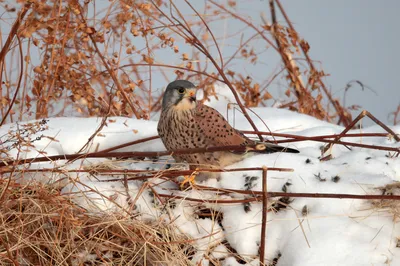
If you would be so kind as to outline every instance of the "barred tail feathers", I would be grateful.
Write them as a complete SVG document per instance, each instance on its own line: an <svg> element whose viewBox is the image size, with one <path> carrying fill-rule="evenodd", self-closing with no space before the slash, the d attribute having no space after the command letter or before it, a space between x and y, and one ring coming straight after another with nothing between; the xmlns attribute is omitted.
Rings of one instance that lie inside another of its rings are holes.
<svg viewBox="0 0 400 266"><path fill-rule="evenodd" d="M255 149L251 150L252 152L263 153L273 153L278 152L295 153L299 153L299 151L295 149L281 146L279 145L274 144L270 143L260 142L256 144Z"/></svg>

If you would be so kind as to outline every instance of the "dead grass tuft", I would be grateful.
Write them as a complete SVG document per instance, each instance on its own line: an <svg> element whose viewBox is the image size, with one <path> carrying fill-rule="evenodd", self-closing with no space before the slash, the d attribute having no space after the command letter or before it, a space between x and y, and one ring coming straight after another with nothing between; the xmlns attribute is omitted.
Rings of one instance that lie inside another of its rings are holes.
<svg viewBox="0 0 400 266"><path fill-rule="evenodd" d="M85 210L79 207L60 194L59 191L43 185L24 186L11 182L7 188L7 181L0 179L0 187L4 194L0 206L0 265L98 265L102 263L116 265L190 265L191 245L183 235L177 235L172 228L161 223L148 224L131 218L112 216L100 217L88 215Z"/></svg>
<svg viewBox="0 0 400 266"><path fill-rule="evenodd" d="M400 201L398 200L372 200L371 202L374 207L379 211L383 212L387 212L393 215L393 221L396 222L400 221ZM396 183L389 184L382 187L378 187L377 189L379 189L382 193L382 195L400 195L400 182L394 182Z"/></svg>

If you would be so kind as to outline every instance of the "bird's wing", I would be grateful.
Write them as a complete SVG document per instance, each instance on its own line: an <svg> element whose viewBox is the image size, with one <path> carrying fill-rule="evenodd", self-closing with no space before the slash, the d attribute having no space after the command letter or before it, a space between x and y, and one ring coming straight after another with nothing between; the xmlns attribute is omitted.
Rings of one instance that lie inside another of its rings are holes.
<svg viewBox="0 0 400 266"><path fill-rule="evenodd" d="M228 121L216 110L208 106L199 103L196 108L195 116L195 120L198 125L204 133L207 138L216 146L240 145L244 145L253 144L253 142L238 131L229 125Z"/></svg>
<svg viewBox="0 0 400 266"><path fill-rule="evenodd" d="M216 110L208 106L202 104L198 104L196 108L195 116L195 121L203 132L208 140L216 146L241 145L257 145L257 148L250 151L261 153L288 152L286 153L299 153L298 150L270 143L264 142L257 142L252 140L248 138L243 134L239 131L230 126L227 120ZM257 144L262 144L261 146Z"/></svg>

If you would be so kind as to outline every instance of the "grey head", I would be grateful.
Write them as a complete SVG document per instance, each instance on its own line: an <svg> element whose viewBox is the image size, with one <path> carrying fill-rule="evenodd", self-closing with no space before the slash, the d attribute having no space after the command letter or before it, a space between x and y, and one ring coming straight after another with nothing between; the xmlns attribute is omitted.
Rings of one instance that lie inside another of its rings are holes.
<svg viewBox="0 0 400 266"><path fill-rule="evenodd" d="M175 80L168 85L164 94L162 102L162 110L166 109L172 106L176 106L181 104L187 107L193 104L195 107L196 97L196 90L197 92L196 86L192 83L186 80Z"/></svg>

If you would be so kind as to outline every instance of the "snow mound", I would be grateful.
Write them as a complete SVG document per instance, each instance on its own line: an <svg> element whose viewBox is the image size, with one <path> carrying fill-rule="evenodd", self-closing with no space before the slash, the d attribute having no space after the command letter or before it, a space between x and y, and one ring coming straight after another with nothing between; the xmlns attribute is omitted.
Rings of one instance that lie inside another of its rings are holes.
<svg viewBox="0 0 400 266"><path fill-rule="evenodd" d="M30 169L59 167L60 173L39 173L34 171L15 175L22 182L52 182L62 180L62 193L93 214L110 213L128 214L137 219L148 221L162 221L175 224L176 230L192 239L195 251L192 262L210 266L210 260L218 260L221 265L259 265L258 255L260 247L262 206L261 202L239 203L234 204L201 202L201 200L240 200L249 197L236 193L220 195L213 191L197 190L180 191L176 182L160 174L152 178L140 180L125 180L123 175L109 175L95 169L148 170L157 171L169 167L173 160L168 157L160 159L148 158L142 160L117 161L105 158L99 159L81 159L73 161L62 160L30 164ZM274 202L274 211L268 211L265 255L268 262L277 259L277 266L330 265L400 265L400 250L399 246L400 228L391 211L374 207L367 201L354 199L293 198L287 199L268 199ZM249 157L228 168L272 167L293 168L293 172L268 171L268 191L277 192L367 194L378 194L382 192L376 188L400 181L400 158L392 156L386 151L354 147L350 149L336 144L331 151L334 158L327 161L319 161L321 143L313 141L293 142L288 146L299 149L299 154L276 153ZM7 152L9 157L21 159L75 153L79 151L90 152L102 150L136 140L156 135L157 121L147 121L117 117L107 118L105 125L96 133L102 123L102 118L52 118L48 120L6 125L0 128L0 149ZM267 132L263 120L275 132L310 136L338 134L343 128L308 116L274 108L254 108L253 110L263 121L251 114L259 129ZM223 172L219 181L212 179L204 181L201 185L222 189L262 190L262 180L261 171L244 172ZM342 140L365 144L400 147L399 143L387 137L353 137ZM125 151L160 151L165 149L161 141L157 139L121 149ZM218 109L223 115L227 102L233 101L230 91L222 87L217 89L220 101L212 100L208 104ZM240 112L236 111L235 120L230 122L239 130L252 130ZM349 133L384 133L380 127L372 127L354 130ZM221 214L219 219L212 215L201 216L203 209ZM229 249L234 249L242 261L232 256ZM396 133L400 133L400 127L391 127ZM77 169L90 169L94 171L73 171ZM200 202L187 200L200 198Z"/></svg>

